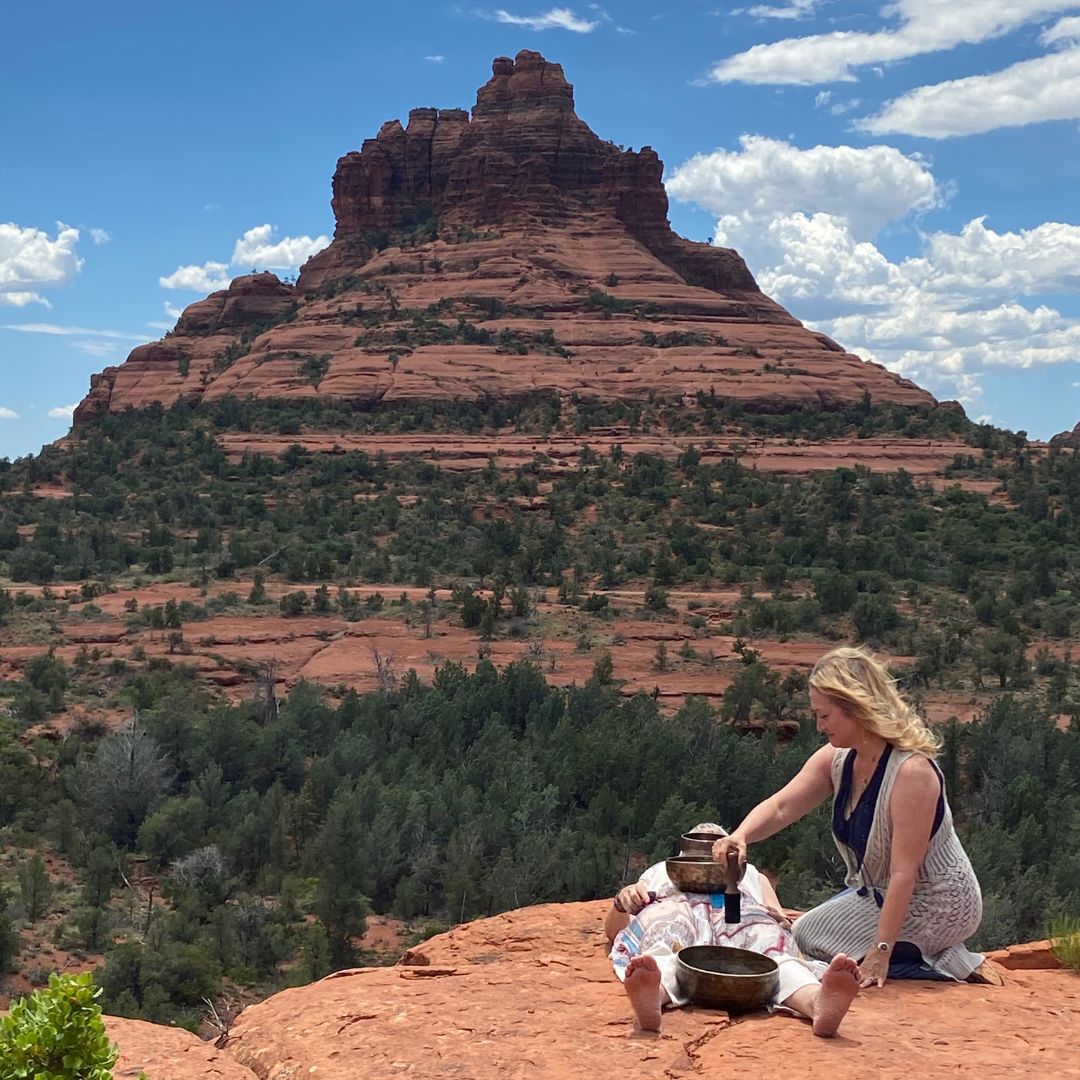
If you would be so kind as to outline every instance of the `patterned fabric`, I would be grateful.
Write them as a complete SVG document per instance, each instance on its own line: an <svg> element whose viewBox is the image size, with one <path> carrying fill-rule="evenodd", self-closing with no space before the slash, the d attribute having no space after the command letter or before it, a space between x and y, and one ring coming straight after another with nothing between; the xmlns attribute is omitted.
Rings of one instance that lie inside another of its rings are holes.
<svg viewBox="0 0 1080 1080"><path fill-rule="evenodd" d="M800 960L794 938L769 915L763 903L759 871L749 864L740 885L742 920L737 924L726 924L723 894L691 894L678 891L667 875L664 863L658 863L646 871L639 880L648 890L657 893L657 900L645 907L615 938L610 955L617 976L623 980L632 957L648 954L656 958L661 972L662 984L673 1005L687 1004L687 998L680 992L675 975L675 958L680 949L695 945L722 945L751 950L771 957L780 964L781 980L776 1002L783 1001L801 986L816 983L817 979Z"/></svg>
<svg viewBox="0 0 1080 1080"><path fill-rule="evenodd" d="M914 892L898 939L914 944L932 970L962 982L982 963L982 957L965 949L963 941L977 930L982 916L982 894L968 858L954 830L951 811L946 798L943 819L918 870ZM844 892L802 915L792 927L797 943L806 956L827 960L840 951L861 959L874 948L879 912L874 893L885 894L889 881L892 828L890 802L897 771L913 752L893 751L885 771L861 867L852 849L836 841L847 868L846 883L852 891ZM839 798L844 764L850 750L837 750L832 763L834 801Z"/></svg>

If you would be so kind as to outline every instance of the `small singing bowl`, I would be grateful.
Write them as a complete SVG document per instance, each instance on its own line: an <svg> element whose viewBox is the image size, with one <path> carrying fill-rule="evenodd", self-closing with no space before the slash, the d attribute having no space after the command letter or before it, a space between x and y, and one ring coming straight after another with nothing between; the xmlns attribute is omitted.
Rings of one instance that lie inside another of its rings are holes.
<svg viewBox="0 0 1080 1080"><path fill-rule="evenodd" d="M681 989L694 1003L723 1009L729 1012L748 1012L760 1008L776 995L779 983L778 964L769 957L748 950L724 946L703 945L684 948L677 955L676 978Z"/></svg>
<svg viewBox="0 0 1080 1080"><path fill-rule="evenodd" d="M666 859L666 870L670 879L680 891L696 893L720 893L724 891L725 877L725 868L724 864L714 862L711 858L704 858L697 855L681 856Z"/></svg>
<svg viewBox="0 0 1080 1080"><path fill-rule="evenodd" d="M697 856L703 858L711 858L713 847L716 842L723 838L721 834L709 832L698 832L692 831L684 834L680 837L680 854L687 856Z"/></svg>

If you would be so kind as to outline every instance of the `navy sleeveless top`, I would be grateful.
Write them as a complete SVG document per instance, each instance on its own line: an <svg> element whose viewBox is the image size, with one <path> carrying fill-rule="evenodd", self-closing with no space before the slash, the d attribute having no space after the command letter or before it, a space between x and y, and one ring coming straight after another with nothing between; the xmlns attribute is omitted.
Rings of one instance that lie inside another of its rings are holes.
<svg viewBox="0 0 1080 1080"><path fill-rule="evenodd" d="M867 786L859 798L850 815L846 817L845 810L850 801L856 752L852 750L847 756L843 766L839 790L834 802L832 826L835 838L853 851L860 866L863 862L876 807L892 747L887 745ZM937 833L944 816L944 790L942 778L935 764L940 786L935 816L931 833L931 838Z"/></svg>

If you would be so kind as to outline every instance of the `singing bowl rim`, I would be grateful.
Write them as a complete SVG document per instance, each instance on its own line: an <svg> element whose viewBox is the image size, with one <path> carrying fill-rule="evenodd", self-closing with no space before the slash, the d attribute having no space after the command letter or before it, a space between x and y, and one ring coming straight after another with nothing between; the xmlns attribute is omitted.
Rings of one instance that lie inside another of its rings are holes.
<svg viewBox="0 0 1080 1080"><path fill-rule="evenodd" d="M720 834L690 831L681 835L679 839L680 845L680 854L684 854L698 852L711 854L713 845L719 840L723 838Z"/></svg>

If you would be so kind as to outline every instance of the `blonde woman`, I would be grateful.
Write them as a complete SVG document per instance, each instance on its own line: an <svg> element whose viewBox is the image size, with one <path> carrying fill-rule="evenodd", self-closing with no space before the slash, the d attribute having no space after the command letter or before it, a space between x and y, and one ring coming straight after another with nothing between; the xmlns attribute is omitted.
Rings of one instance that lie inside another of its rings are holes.
<svg viewBox="0 0 1080 1080"><path fill-rule="evenodd" d="M863 649L844 647L828 652L814 667L809 678L811 706L828 745L815 752L790 784L756 806L730 835L714 844L713 857L721 862L733 846L745 862L747 846L777 833L832 797L834 839L847 867L846 891L802 915L792 926L796 940L805 957L826 960L841 952L860 959L861 986L884 986L894 953L921 962L939 975L961 981L994 979L980 968L984 958L965 949L963 942L978 929L983 909L980 888L968 858L954 830L942 775L935 762L939 741L922 719L903 701L885 667Z"/></svg>

